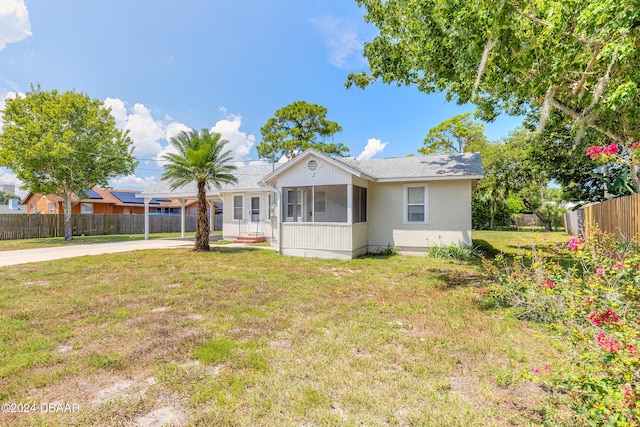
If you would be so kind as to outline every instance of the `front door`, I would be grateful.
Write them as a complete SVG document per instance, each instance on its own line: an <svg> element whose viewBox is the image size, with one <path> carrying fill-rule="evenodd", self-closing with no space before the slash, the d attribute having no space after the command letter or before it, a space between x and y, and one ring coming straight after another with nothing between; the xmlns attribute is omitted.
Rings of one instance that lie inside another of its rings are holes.
<svg viewBox="0 0 640 427"><path fill-rule="evenodd" d="M261 222L260 207L260 196L250 196L250 214L249 233L254 234L258 234L262 232Z"/></svg>

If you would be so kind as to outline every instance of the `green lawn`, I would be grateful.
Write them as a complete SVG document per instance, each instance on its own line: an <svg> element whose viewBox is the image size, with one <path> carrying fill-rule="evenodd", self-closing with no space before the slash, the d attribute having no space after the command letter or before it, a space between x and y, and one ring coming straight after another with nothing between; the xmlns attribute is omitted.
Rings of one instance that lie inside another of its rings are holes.
<svg viewBox="0 0 640 427"><path fill-rule="evenodd" d="M484 280L478 263L464 263L410 256L374 257L349 261L306 259L279 256L271 251L225 248L209 253L193 253L189 249L151 250L0 268L0 402L36 404L37 413L0 413L0 425L138 425L173 413L173 425L250 426L404 426L476 426L556 424L561 401L520 376L534 367L562 361L561 353L539 327L480 309L478 289ZM497 249L519 246L507 236L485 232L473 236ZM39 413L41 403L79 404L79 413ZM562 237L554 235L554 243L563 244ZM527 234L513 235L526 241Z"/></svg>

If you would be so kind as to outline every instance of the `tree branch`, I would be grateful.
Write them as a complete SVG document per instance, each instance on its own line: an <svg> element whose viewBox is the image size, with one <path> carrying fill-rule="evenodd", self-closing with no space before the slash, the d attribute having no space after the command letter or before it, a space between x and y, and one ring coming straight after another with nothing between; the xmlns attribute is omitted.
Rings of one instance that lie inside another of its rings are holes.
<svg viewBox="0 0 640 427"><path fill-rule="evenodd" d="M530 13L526 13L520 6L512 2L511 5L520 15L529 20L533 23L548 27L553 25L551 22L541 19ZM571 31L564 31L560 34L571 37L577 41L583 44L602 44L601 40L597 39L588 39L590 38L576 36L574 33L575 26L572 22L572 27Z"/></svg>
<svg viewBox="0 0 640 427"><path fill-rule="evenodd" d="M595 50L587 67L583 73L582 77L572 92L572 95L577 95L580 90L583 86L586 81L595 62L600 52L602 47L601 43L597 42L595 46Z"/></svg>
<svg viewBox="0 0 640 427"><path fill-rule="evenodd" d="M543 20L539 18L532 14L524 12L524 11L521 7L516 4L512 3L513 8L522 16L528 19L532 22L538 24L548 27L552 25L551 22Z"/></svg>
<svg viewBox="0 0 640 427"><path fill-rule="evenodd" d="M574 119L579 121L582 117L582 113L570 107L554 97L550 99L551 106L557 108ZM605 129L593 122L587 122L586 125L604 134L608 137L613 141L623 144L624 143L624 139L618 135L610 131Z"/></svg>

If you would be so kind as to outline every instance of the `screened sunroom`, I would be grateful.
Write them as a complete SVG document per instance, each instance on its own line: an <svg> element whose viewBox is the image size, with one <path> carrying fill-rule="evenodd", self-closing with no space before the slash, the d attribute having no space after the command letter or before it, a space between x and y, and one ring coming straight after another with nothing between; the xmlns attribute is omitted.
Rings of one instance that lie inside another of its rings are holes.
<svg viewBox="0 0 640 427"><path fill-rule="evenodd" d="M367 188L351 185L351 203L348 203L349 195L349 185L344 185L327 185L292 187L284 187L282 191L282 218L283 222L330 223L355 223L366 222ZM351 207L351 218L349 218L349 207Z"/></svg>

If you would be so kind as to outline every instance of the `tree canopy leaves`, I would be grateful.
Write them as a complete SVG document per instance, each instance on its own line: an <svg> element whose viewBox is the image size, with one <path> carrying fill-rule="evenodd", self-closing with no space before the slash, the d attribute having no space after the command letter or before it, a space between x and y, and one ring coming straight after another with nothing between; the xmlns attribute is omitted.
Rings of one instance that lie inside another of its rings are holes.
<svg viewBox="0 0 640 427"><path fill-rule="evenodd" d="M275 116L269 120L261 129L262 141L257 147L258 154L262 158L267 158L274 162L278 161L281 157L291 159L304 150L310 148L332 155L343 156L350 150L343 143L326 142L336 133L342 131L342 127L337 122L326 120L327 111L325 107L315 104L310 104L304 101L296 101L276 111Z"/></svg>
<svg viewBox="0 0 640 427"><path fill-rule="evenodd" d="M544 126L551 110L558 110L571 119L577 128L591 128L603 134L613 142L626 146L640 139L640 27L640 8L635 0L586 0L569 2L561 0L522 2L518 0L482 0L471 2L460 0L356 0L366 11L365 20L379 28L379 35L365 44L364 53L368 59L371 72L351 73L346 86L356 85L363 88L379 78L386 83L417 86L419 90L428 93L444 91L448 99L463 104L471 102L477 105L482 118L492 120L498 113L521 114L534 109L540 113L540 125ZM640 170L633 167L637 183Z"/></svg>
<svg viewBox="0 0 640 427"><path fill-rule="evenodd" d="M32 193L56 194L64 198L65 224L65 240L72 240L71 225L72 197L84 198L88 190L97 185L107 187L109 178L132 173L137 163L132 154L132 141L125 132L118 130L109 109L99 100L90 98L87 94L70 91L60 93L56 90L46 91L34 86L23 96L17 96L6 101L3 118L3 131L0 137L0 165L11 169Z"/></svg>
<svg viewBox="0 0 640 427"><path fill-rule="evenodd" d="M453 117L430 129L424 141L424 147L420 148L418 151L425 155L434 154L438 154L461 153L467 151L467 147L473 147L474 145L481 144L486 139L484 135L484 125L476 120L471 119L471 113L465 113Z"/></svg>

